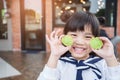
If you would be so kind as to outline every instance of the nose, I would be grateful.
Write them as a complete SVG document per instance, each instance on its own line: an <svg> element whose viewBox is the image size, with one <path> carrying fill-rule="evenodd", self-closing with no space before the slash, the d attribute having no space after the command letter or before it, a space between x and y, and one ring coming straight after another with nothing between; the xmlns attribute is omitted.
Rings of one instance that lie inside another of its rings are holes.
<svg viewBox="0 0 120 80"><path fill-rule="evenodd" d="M74 43L80 44L84 44L85 41L83 37L77 37L74 39Z"/></svg>

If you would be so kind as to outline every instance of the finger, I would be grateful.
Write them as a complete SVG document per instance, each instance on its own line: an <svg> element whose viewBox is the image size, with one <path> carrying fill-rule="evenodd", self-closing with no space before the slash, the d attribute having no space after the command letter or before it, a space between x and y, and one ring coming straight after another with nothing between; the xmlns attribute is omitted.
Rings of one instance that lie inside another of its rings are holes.
<svg viewBox="0 0 120 80"><path fill-rule="evenodd" d="M66 50L67 51L71 49L71 46L64 46Z"/></svg>
<svg viewBox="0 0 120 80"><path fill-rule="evenodd" d="M108 38L104 37L100 37L100 38L103 42L104 45L108 46L112 46L113 48L113 44L112 43Z"/></svg>
<svg viewBox="0 0 120 80"><path fill-rule="evenodd" d="M59 37L59 40L61 40L63 36L64 36L66 35L62 35Z"/></svg>
<svg viewBox="0 0 120 80"><path fill-rule="evenodd" d="M58 34L62 31L59 29L55 31L57 36L58 35L60 35Z"/></svg>
<svg viewBox="0 0 120 80"><path fill-rule="evenodd" d="M60 35L61 31L60 29L59 29L55 31L55 38L57 38L58 39Z"/></svg>
<svg viewBox="0 0 120 80"><path fill-rule="evenodd" d="M54 39L55 31L53 31L50 35L50 39Z"/></svg>
<svg viewBox="0 0 120 80"><path fill-rule="evenodd" d="M49 44L50 42L50 40L47 34L45 35L46 37L46 39Z"/></svg>
<svg viewBox="0 0 120 80"><path fill-rule="evenodd" d="M98 37L104 42L112 43L111 42L107 37Z"/></svg>
<svg viewBox="0 0 120 80"><path fill-rule="evenodd" d="M101 55L101 52L100 54L101 50L101 49L98 50L92 49L93 52L98 55Z"/></svg>

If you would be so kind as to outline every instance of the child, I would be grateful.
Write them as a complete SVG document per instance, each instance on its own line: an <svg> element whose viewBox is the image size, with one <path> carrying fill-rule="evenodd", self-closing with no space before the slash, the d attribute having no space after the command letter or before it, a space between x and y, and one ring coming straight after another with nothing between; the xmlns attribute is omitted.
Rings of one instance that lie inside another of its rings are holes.
<svg viewBox="0 0 120 80"><path fill-rule="evenodd" d="M37 80L120 80L120 66L116 59L116 58L114 55L114 51L112 43L105 37L99 37L99 24L96 17L92 14L88 12L76 12L70 17L65 26L64 30L64 34L72 36L73 40L74 41L72 46L67 46L67 47L62 44L61 39L64 35L59 35L60 31L53 31L50 35L50 37L46 36L46 38L51 48L51 53L49 57L48 61L40 75ZM89 44L90 40L93 37L98 37L102 40L104 45L103 46L101 49L97 50L92 49ZM65 56L62 56L63 55Z"/></svg>

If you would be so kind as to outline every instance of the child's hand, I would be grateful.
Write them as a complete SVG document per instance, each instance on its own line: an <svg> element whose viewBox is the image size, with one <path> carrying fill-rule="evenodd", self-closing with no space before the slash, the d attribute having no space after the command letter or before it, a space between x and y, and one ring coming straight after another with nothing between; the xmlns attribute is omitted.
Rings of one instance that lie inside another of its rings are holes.
<svg viewBox="0 0 120 80"><path fill-rule="evenodd" d="M96 54L105 59L108 66L113 67L119 65L119 64L114 54L114 50L113 46L111 42L108 38L104 37L100 37L100 38L103 42L103 44L102 48L98 50L94 50L93 48L93 50Z"/></svg>
<svg viewBox="0 0 120 80"><path fill-rule="evenodd" d="M95 50L93 49L94 52L101 57L105 59L111 58L115 56L114 54L114 50L113 46L111 42L108 38L104 37L98 37L102 40L103 44L103 45L101 49Z"/></svg>
<svg viewBox="0 0 120 80"><path fill-rule="evenodd" d="M51 51L51 55L53 55L59 58L59 57L69 50L70 48L70 46L68 47L63 46L61 42L61 38L64 36L62 35L59 36L60 30L56 30L58 31L53 31L50 35L50 36L49 38L47 34L46 37L46 38L48 42L50 45Z"/></svg>

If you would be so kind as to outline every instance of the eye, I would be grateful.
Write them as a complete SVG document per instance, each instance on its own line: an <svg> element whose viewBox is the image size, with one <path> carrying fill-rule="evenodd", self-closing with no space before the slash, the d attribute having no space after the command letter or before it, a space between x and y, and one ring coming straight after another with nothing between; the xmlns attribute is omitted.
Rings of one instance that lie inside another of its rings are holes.
<svg viewBox="0 0 120 80"><path fill-rule="evenodd" d="M88 36L90 35L84 37L87 39L91 39L92 37L93 36Z"/></svg>
<svg viewBox="0 0 120 80"><path fill-rule="evenodd" d="M78 36L75 34L70 34L73 36Z"/></svg>
<svg viewBox="0 0 120 80"><path fill-rule="evenodd" d="M73 37L76 37L78 35L74 34L69 34Z"/></svg>

